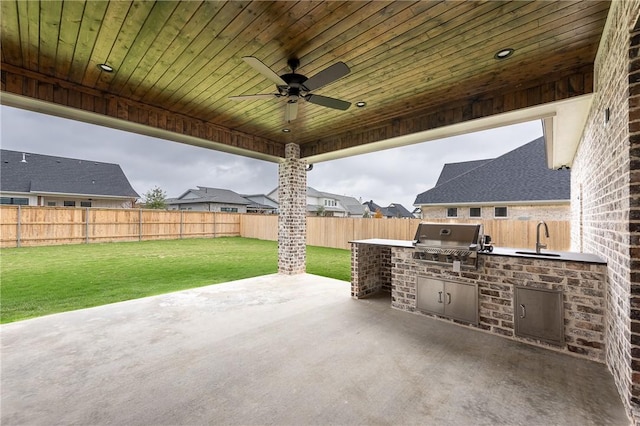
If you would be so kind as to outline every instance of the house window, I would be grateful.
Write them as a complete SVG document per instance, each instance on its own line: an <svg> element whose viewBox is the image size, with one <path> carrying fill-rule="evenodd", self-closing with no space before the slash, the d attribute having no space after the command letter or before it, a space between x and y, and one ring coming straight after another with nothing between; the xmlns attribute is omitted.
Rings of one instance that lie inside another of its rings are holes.
<svg viewBox="0 0 640 426"><path fill-rule="evenodd" d="M473 207L469 209L469 217L472 217L477 218L481 217L481 208L479 207Z"/></svg>
<svg viewBox="0 0 640 426"><path fill-rule="evenodd" d="M63 204L63 206L68 207L74 207L76 206L76 202L74 201L64 201Z"/></svg>
<svg viewBox="0 0 640 426"><path fill-rule="evenodd" d="M457 217L458 215L457 208L448 208L447 211L447 217Z"/></svg>
<svg viewBox="0 0 640 426"><path fill-rule="evenodd" d="M21 205L27 205L30 203L29 202L28 198L23 198L5 197L1 197L0 200L0 204Z"/></svg>
<svg viewBox="0 0 640 426"><path fill-rule="evenodd" d="M238 208L226 207L221 207L221 212L227 212L236 213L238 212Z"/></svg>
<svg viewBox="0 0 640 426"><path fill-rule="evenodd" d="M499 217L507 217L507 207L495 207L494 213L494 217L498 218Z"/></svg>
<svg viewBox="0 0 640 426"><path fill-rule="evenodd" d="M324 203L325 206L334 207L338 204L337 203L335 200L328 200L326 199L325 198Z"/></svg>
<svg viewBox="0 0 640 426"><path fill-rule="evenodd" d="M81 201L80 204L81 207L86 207L88 208L92 206L92 202L90 201Z"/></svg>
<svg viewBox="0 0 640 426"><path fill-rule="evenodd" d="M48 201L47 204L47 206L52 207L54 207L58 204L54 201Z"/></svg>

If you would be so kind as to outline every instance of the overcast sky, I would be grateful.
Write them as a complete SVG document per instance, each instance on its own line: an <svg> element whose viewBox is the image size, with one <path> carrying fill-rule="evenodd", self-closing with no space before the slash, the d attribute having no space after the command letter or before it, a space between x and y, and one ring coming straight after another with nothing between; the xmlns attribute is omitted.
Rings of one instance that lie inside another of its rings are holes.
<svg viewBox="0 0 640 426"><path fill-rule="evenodd" d="M277 186L277 164L173 142L9 107L0 106L1 132L0 146L5 149L119 164L134 188L141 196L157 185L170 197L177 197L188 189L200 186L228 189L245 194L268 193ZM412 212L416 195L433 187L444 164L497 157L541 136L543 127L539 121L517 125L367 154L314 164L313 170L308 173L308 185L320 191L352 196L363 201L372 200L382 206L399 202Z"/></svg>

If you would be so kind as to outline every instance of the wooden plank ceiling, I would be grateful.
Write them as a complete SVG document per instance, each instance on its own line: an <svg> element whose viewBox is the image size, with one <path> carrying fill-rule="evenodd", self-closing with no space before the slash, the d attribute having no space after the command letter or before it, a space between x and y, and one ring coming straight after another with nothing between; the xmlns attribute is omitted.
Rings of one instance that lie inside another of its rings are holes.
<svg viewBox="0 0 640 426"><path fill-rule="evenodd" d="M599 1L522 1L508 2L370 1L182 2L160 1L1 1L2 91L126 120L281 158L286 142L300 143L305 157L409 133L591 92L593 63L610 3ZM348 65L352 73L312 93L354 102L365 101L367 107L340 111L301 101L297 119L287 124L284 118L286 98L238 101L227 99L234 95L276 93L276 86L242 60L243 56L255 56L280 75L289 72L287 58L300 58L299 73L310 77L340 60ZM497 61L493 55L502 48L515 48L513 56ZM115 68L109 73L99 70L103 62Z"/></svg>

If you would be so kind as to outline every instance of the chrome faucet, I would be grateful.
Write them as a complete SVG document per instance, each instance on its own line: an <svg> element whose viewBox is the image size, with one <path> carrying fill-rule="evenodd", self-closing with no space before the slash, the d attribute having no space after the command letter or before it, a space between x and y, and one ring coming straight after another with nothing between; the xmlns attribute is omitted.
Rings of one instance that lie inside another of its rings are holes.
<svg viewBox="0 0 640 426"><path fill-rule="evenodd" d="M549 232L547 224L543 221L541 221L537 224L536 233L536 253L540 253L542 248L547 248L547 244L541 244L540 241L540 229L541 225L544 225L546 238L549 238Z"/></svg>

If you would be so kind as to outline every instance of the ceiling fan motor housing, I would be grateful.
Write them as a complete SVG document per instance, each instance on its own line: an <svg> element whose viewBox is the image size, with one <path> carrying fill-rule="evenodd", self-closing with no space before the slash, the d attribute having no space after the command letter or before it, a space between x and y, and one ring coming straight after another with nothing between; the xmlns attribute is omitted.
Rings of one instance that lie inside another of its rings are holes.
<svg viewBox="0 0 640 426"><path fill-rule="evenodd" d="M299 96L302 91L308 92L309 90L302 84L307 80L306 76L294 73L289 73L279 76L288 84L285 86L277 86L279 92L284 95L295 96Z"/></svg>

